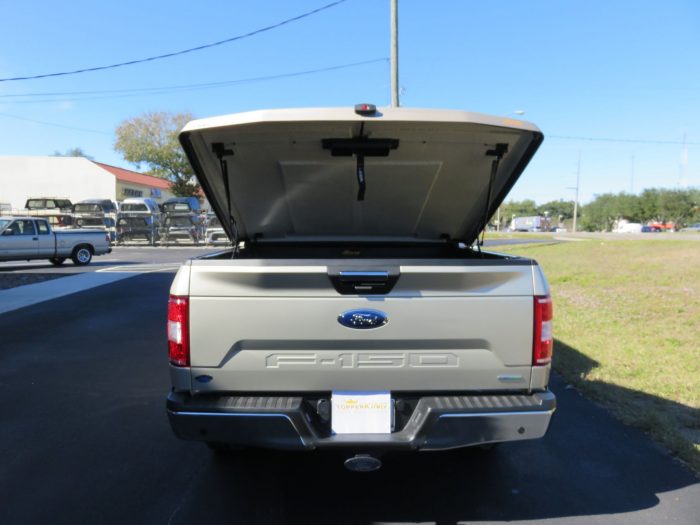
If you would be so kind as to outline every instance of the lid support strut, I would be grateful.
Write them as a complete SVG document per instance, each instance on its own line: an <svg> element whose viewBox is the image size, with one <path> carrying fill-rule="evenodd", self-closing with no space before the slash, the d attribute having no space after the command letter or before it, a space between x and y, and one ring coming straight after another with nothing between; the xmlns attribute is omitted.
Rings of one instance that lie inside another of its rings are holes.
<svg viewBox="0 0 700 525"><path fill-rule="evenodd" d="M212 143L212 150L218 158L220 165L226 197L228 219L233 238L232 241L233 246L231 258L235 258L238 250L238 231L236 222L231 212L231 196L227 162L224 157L227 156L233 156L235 152L231 149L225 149L223 143Z"/></svg>
<svg viewBox="0 0 700 525"><path fill-rule="evenodd" d="M499 166L501 160L508 150L508 143L497 143L493 149L488 149L485 155L495 157L492 162L491 169L487 191L487 196L484 213L480 226L480 230L482 231L481 239L477 238L477 248L480 254L481 252L481 247L484 242L485 231L489 220L489 214L492 198L492 190L493 186Z"/></svg>

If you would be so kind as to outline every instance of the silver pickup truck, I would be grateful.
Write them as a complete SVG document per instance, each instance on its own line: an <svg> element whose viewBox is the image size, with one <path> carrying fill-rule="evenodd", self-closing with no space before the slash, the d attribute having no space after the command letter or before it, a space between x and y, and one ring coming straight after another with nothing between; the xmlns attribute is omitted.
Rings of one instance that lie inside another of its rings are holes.
<svg viewBox="0 0 700 525"><path fill-rule="evenodd" d="M552 348L552 305L546 280L535 260L483 251L476 240L541 143L544 135L530 123L457 111L381 108L361 104L355 108L259 111L194 121L185 127L179 138L207 197L235 248L193 260L181 267L172 285L168 309L168 338L172 388L166 403L171 426L179 438L203 441L217 451L230 445L296 449L340 448L352 454L345 465L358 471L378 468L377 454L392 449L437 450L543 437L556 405L548 386Z"/></svg>
<svg viewBox="0 0 700 525"><path fill-rule="evenodd" d="M39 219L32 217L0 217L0 261L47 259L54 265L61 265L68 257L77 265L86 265L90 263L94 255L100 255L111 252L109 234L104 231L92 230L53 230L47 219Z"/></svg>

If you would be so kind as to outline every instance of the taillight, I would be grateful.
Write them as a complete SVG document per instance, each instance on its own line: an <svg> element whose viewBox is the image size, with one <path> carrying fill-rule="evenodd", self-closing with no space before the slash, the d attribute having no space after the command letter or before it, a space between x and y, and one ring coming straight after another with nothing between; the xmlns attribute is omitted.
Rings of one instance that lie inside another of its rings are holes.
<svg viewBox="0 0 700 525"><path fill-rule="evenodd" d="M168 305L168 335L169 357L170 363L176 366L186 367L190 365L189 334L189 298L170 295Z"/></svg>
<svg viewBox="0 0 700 525"><path fill-rule="evenodd" d="M552 328L553 310L551 297L547 296L534 296L534 328L533 351L533 365L545 365L551 362L553 347L553 333Z"/></svg>

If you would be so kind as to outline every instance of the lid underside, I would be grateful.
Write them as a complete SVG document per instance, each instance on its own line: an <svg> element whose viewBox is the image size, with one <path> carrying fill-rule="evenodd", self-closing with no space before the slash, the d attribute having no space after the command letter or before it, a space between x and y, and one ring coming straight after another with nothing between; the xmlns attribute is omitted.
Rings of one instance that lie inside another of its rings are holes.
<svg viewBox="0 0 700 525"><path fill-rule="evenodd" d="M359 241L385 238L450 239L472 243L490 216L502 202L541 142L542 134L531 124L461 112L396 108L382 110L381 116L367 117L357 115L350 109L286 110L250 113L191 122L181 133L180 139L207 197L230 237L236 237L231 220L235 221L238 239L286 239L351 238ZM328 146L338 142L354 144L354 151L338 151ZM387 142L377 139L389 139L397 147L378 152L372 145ZM218 153L223 152L228 176L229 200ZM365 185L364 192L359 192L361 163Z"/></svg>

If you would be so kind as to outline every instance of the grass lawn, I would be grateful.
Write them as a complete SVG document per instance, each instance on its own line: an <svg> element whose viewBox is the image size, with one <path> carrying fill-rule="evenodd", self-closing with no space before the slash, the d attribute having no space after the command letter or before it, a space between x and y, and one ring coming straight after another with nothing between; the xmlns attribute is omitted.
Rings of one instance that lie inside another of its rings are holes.
<svg viewBox="0 0 700 525"><path fill-rule="evenodd" d="M518 254L536 259L545 271L551 285L554 304L555 339L554 369L572 384L608 408L624 422L643 429L681 458L700 474L700 241L611 241L591 240L552 245L521 245L498 247L498 251Z"/></svg>

